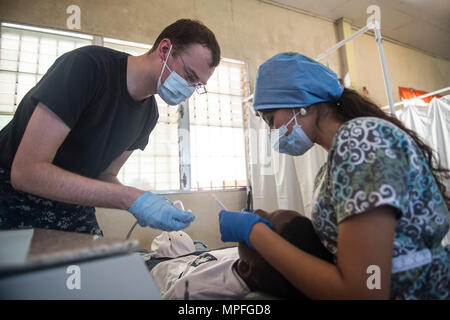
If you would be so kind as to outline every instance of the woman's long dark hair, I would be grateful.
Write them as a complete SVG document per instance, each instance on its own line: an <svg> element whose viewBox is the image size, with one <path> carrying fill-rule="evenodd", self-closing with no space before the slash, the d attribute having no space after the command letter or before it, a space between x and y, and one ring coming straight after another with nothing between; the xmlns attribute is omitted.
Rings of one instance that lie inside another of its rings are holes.
<svg viewBox="0 0 450 320"><path fill-rule="evenodd" d="M446 204L449 209L450 207L450 195L447 194L447 189L444 183L443 184L444 179L450 179L450 170L441 166L440 160L433 155L433 150L420 139L416 132L405 127L403 123L398 119L396 117L386 113L366 97L364 97L354 90L345 88L341 97L334 105L336 114L342 121L347 121L357 117L369 116L376 117L389 121L407 133L412 138L422 151L424 155ZM320 112L316 124L318 125L320 114Z"/></svg>

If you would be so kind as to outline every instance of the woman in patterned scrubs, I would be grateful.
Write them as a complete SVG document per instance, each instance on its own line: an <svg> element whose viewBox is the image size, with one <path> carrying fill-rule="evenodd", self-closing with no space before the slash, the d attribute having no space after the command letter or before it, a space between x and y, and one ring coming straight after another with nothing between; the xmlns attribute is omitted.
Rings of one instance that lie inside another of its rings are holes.
<svg viewBox="0 0 450 320"><path fill-rule="evenodd" d="M328 158L316 177L312 214L312 222L321 241L335 257L335 264L321 261L290 245L270 229L270 225L252 219L252 215L222 211L220 215L220 228L223 241L247 241L302 292L313 299L450 299L450 246L443 247L442 241L449 229L449 199L444 183L449 181L449 171L441 167L434 157L430 148L424 144L414 132L405 128L398 119L385 113L374 104L354 91L343 87L339 82L335 73L317 62L297 53L282 53L271 58L259 68L255 87L254 108L270 127L272 145L277 151L297 156L305 153L316 142L328 151Z"/></svg>

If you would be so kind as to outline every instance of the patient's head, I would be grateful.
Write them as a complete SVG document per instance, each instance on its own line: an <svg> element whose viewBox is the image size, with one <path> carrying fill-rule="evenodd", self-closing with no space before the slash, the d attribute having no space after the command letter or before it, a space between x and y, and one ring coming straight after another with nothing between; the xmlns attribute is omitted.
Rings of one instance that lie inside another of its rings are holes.
<svg viewBox="0 0 450 320"><path fill-rule="evenodd" d="M242 241L238 246L240 258L236 265L237 271L252 291L261 291L281 298L292 299L304 298L304 295L293 286L273 267L264 260L257 251L249 247ZM269 213L256 209L255 213L272 223L274 231L291 243L297 247L317 257L329 262L333 262L333 257L321 243L313 228L311 221L307 218L294 211L280 210Z"/></svg>

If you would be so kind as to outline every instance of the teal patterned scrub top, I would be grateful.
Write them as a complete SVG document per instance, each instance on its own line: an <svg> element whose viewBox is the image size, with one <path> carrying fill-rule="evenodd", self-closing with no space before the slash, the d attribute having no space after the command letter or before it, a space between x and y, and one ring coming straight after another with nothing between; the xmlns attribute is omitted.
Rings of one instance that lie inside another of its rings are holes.
<svg viewBox="0 0 450 320"><path fill-rule="evenodd" d="M337 256L338 225L347 218L382 205L390 205L398 210L395 229L392 258L391 291L391 299L450 299L450 246L444 247L440 244L449 229L449 212L428 165L420 149L411 137L395 125L382 119L371 117L361 117L350 120L342 125L334 137L329 152L327 161L320 170L315 181L316 200L312 212L312 222L320 239L330 252Z"/></svg>

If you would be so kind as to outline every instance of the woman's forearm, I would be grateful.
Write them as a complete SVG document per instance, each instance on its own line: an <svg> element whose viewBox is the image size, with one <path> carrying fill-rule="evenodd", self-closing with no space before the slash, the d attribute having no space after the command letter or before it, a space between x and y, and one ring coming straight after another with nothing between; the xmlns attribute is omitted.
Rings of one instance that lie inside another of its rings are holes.
<svg viewBox="0 0 450 320"><path fill-rule="evenodd" d="M342 298L345 292L345 288L343 279L337 267L334 265L313 256L297 248L262 223L257 223L252 229L250 236L250 241L259 253L294 285L298 289L311 299L338 299Z"/></svg>
<svg viewBox="0 0 450 320"><path fill-rule="evenodd" d="M355 285L354 279L345 278L343 273L338 266L327 262L305 252L294 246L262 223L258 223L254 225L250 234L250 241L257 251L273 266L291 282L294 286L311 299L368 299L377 298L374 293L367 290L365 281L360 281L359 285Z"/></svg>
<svg viewBox="0 0 450 320"><path fill-rule="evenodd" d="M390 206L379 206L348 218L339 223L339 229L336 265L324 261L309 254L294 246L262 223L255 224L251 230L249 238L251 243L264 258L279 271L296 287L309 297L315 299L389 299L390 295L392 264L392 254L396 221L396 210ZM372 280L379 284L375 286L369 285Z"/></svg>

